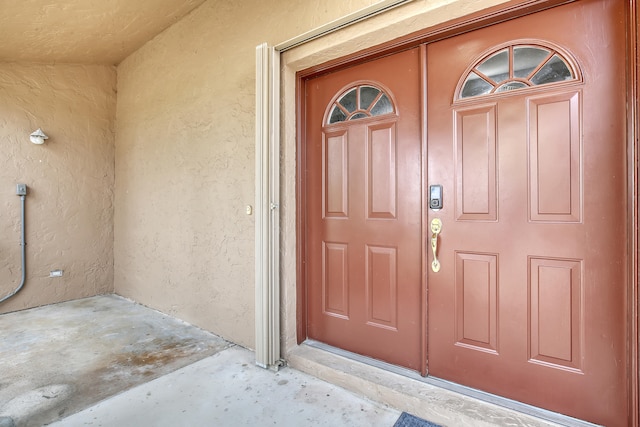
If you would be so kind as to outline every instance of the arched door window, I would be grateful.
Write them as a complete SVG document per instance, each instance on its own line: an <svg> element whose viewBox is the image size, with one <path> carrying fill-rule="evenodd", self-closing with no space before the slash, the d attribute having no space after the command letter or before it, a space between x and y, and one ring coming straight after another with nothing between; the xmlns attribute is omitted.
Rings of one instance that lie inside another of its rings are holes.
<svg viewBox="0 0 640 427"><path fill-rule="evenodd" d="M560 52L558 48L536 43L513 43L506 46L502 46L483 56L465 74L458 87L456 99L463 99L545 85L554 83L581 80L579 73L574 61L569 58L568 54Z"/></svg>
<svg viewBox="0 0 640 427"><path fill-rule="evenodd" d="M395 113L396 111L392 98L385 90L371 83L366 83L350 87L337 96L331 108L325 123L330 124L378 116Z"/></svg>

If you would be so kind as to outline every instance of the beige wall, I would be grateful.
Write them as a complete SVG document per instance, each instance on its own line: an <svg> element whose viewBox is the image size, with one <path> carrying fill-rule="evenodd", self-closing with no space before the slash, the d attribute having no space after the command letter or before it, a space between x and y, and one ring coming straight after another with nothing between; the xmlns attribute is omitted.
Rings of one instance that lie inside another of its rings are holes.
<svg viewBox="0 0 640 427"><path fill-rule="evenodd" d="M250 348L254 348L254 217L246 214L246 206L254 204L255 47L263 41L274 45L376 2L372 0L307 2L283 0L271 1L218 2L210 0L118 65L118 92L116 148L115 243L115 292L197 325ZM469 1L465 0L416 0L408 5L286 53L284 103L286 136L283 151L283 278L286 342L291 345L295 332L295 130L293 73L298 70L500 2L496 0Z"/></svg>
<svg viewBox="0 0 640 427"><path fill-rule="evenodd" d="M0 182L7 183L0 197L4 221L0 225L0 266L4 276L0 289L9 293L19 282L19 197L15 196L15 183L24 182L30 186L27 209L29 279L22 293L1 305L1 312L114 291L253 348L254 342L254 217L246 214L246 206L254 203L255 46L264 41L276 44L376 2L372 0L309 2L274 1L220 2L210 0L123 61L117 68L117 114L113 67L101 66L0 64L0 144L7 155L0 157ZM295 213L294 208L295 148L292 75L297 70L349 53L499 1L416 0L409 4L285 54L285 135L283 173L283 256L286 319L295 319ZM40 126L52 137L47 144L39 147L27 142L28 133ZM47 276L52 269L65 269L64 278L52 279ZM115 197L114 192L114 144L113 127L117 127L115 142ZM293 327L289 320L286 333L291 338Z"/></svg>
<svg viewBox="0 0 640 427"><path fill-rule="evenodd" d="M261 42L278 43L375 2L371 0L306 2L250 0L229 2L209 1L119 64L116 151L115 244L115 289L117 293L197 325L250 348L254 347L254 218L246 214L246 206L254 204L255 47Z"/></svg>
<svg viewBox="0 0 640 427"><path fill-rule="evenodd" d="M12 298L0 304L0 312L6 312L83 297L113 292L113 243L114 126L116 98L115 92L116 68L109 66L48 65L0 63L0 299L19 285L21 276L20 239L20 198L14 194L16 183L25 183L30 188L26 200L27 280L23 289ZM40 126L51 138L40 147L29 142L29 134ZM62 278L49 278L49 272L55 269L65 270Z"/></svg>

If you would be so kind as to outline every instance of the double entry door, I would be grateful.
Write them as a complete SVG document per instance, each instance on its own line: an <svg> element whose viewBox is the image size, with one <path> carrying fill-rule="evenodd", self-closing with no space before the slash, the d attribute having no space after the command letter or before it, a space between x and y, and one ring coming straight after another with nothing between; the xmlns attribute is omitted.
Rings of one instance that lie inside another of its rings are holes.
<svg viewBox="0 0 640 427"><path fill-rule="evenodd" d="M625 34L623 1L591 0L575 2L305 80L305 159L304 184L306 312L307 337L346 350L533 405L608 426L627 425L626 291Z"/></svg>

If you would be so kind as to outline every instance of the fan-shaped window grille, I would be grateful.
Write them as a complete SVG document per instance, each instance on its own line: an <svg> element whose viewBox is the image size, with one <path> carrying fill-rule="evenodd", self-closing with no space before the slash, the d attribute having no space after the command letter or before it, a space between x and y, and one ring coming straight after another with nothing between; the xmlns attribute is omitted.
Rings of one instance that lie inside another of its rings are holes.
<svg viewBox="0 0 640 427"><path fill-rule="evenodd" d="M382 89L369 85L360 85L349 89L335 101L328 117L328 124L377 116L393 113L395 109L390 97Z"/></svg>
<svg viewBox="0 0 640 427"><path fill-rule="evenodd" d="M498 49L481 60L467 73L457 98L461 99L515 90L558 82L577 80L573 65L560 53L550 47L527 44L519 44Z"/></svg>

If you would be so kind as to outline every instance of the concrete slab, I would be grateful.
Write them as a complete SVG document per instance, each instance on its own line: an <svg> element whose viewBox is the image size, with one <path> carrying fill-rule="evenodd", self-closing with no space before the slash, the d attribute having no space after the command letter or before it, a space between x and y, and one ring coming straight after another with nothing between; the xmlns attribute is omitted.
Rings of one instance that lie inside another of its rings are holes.
<svg viewBox="0 0 640 427"><path fill-rule="evenodd" d="M99 403L92 407L51 425L55 427L98 426L102 427L141 426L167 427L184 426L257 426L302 427L307 426L392 427L400 415L399 411L360 397L343 389L296 370L285 368L276 373L256 367L254 353L240 347L233 347Z"/></svg>
<svg viewBox="0 0 640 427"><path fill-rule="evenodd" d="M232 344L212 334L153 310L114 295L108 295L84 299L1 315L0 328L2 335L0 342L0 426L20 427L41 426L94 404L108 397L192 363L227 348Z"/></svg>
<svg viewBox="0 0 640 427"><path fill-rule="evenodd" d="M307 345L300 345L285 355L291 367L314 375L324 380L378 402L385 402L393 407L445 427L492 427L499 426L522 427L557 427L566 425L578 427L596 427L584 424L558 423L542 419L435 386L386 370Z"/></svg>
<svg viewBox="0 0 640 427"><path fill-rule="evenodd" d="M585 427L587 423L547 414L546 420L480 400L361 361L308 345L298 346L285 355L290 366L276 373L256 367L254 353L190 325L122 298L111 295L84 299L0 316L0 329L4 333L0 342L0 427L66 426L136 426L307 426L392 427L403 410L444 426L499 426L548 427L564 425Z"/></svg>

